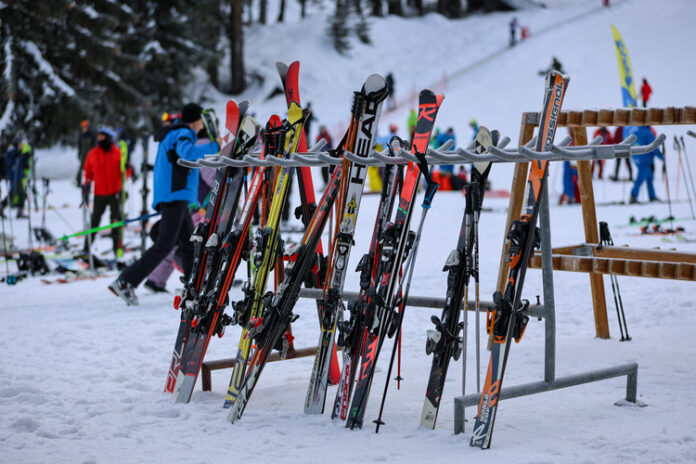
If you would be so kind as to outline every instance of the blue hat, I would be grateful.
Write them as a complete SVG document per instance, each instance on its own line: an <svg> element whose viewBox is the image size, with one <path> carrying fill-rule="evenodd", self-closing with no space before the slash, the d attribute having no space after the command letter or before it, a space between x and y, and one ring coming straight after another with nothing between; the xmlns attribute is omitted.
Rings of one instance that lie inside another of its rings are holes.
<svg viewBox="0 0 696 464"><path fill-rule="evenodd" d="M107 126L100 126L97 133L101 133L111 137L112 139L116 139L116 134L113 129Z"/></svg>

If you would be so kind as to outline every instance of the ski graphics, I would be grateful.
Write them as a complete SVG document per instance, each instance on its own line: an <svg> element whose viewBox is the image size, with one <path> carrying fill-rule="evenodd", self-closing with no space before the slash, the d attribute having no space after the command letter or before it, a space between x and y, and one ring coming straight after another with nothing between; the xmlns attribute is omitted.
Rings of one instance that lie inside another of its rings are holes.
<svg viewBox="0 0 696 464"><path fill-rule="evenodd" d="M174 305L175 309L181 308L180 314L181 318L176 338L164 391L170 393L174 392L178 375L181 368L181 358L190 327L190 313L187 309L188 303L193 297L189 289L199 290L202 282L202 266L205 261L205 251L203 245L214 231L218 221L219 205L224 193L222 190L231 168L217 171L210 191L205 220L194 229L190 240L194 243L194 258L192 271L180 294L175 297ZM233 100L229 100L226 107L226 128L228 132L224 137L223 141L227 144L234 142L228 142L231 135L236 135L238 129L249 105L248 101L243 101L239 105Z"/></svg>
<svg viewBox="0 0 696 464"><path fill-rule="evenodd" d="M300 197L300 205L295 211L295 215L299 217L306 228L316 206L315 196L310 166L304 166L296 168ZM301 106L299 86L299 79L300 61L294 61L289 66L281 62L276 62L276 68L285 90L286 101L289 109L292 101ZM326 259L323 254L321 239L317 246L318 259L306 281L307 288L318 288L322 286L324 279L322 273ZM330 367L330 380L333 385L339 381L340 371L337 354L334 347ZM308 149L304 127L300 135L298 151L305 153ZM317 300L317 310L321 319L321 308Z"/></svg>
<svg viewBox="0 0 696 464"><path fill-rule="evenodd" d="M450 359L458 360L462 352L462 340L458 335L462 329L466 329L466 324L459 322L462 300L468 301L469 278L474 274L474 243L475 239L474 220L474 210L481 207L475 204L474 198L482 198L491 163L475 162L472 171L472 182L466 186L466 204L456 248L448 256L442 272L448 272L445 306L440 317L432 316L435 330L427 330L426 353L433 355L433 359L420 421L422 427L434 428L436 421ZM486 151L492 143L491 132L482 125L478 130L476 138L475 151L480 154Z"/></svg>
<svg viewBox="0 0 696 464"><path fill-rule="evenodd" d="M293 337L286 328L296 317L292 310L299 296L299 291L304 279L316 260L316 248L328 219L329 213L338 193L342 168L339 164L334 171L300 244L296 245L286 252L288 263L285 269L285 276L276 293L268 299L262 316L257 322L253 336L258 346L251 360L249 370L230 409L228 420L233 423L241 418L251 395L266 364L268 356L273 349L279 349L284 359Z"/></svg>
<svg viewBox="0 0 696 464"><path fill-rule="evenodd" d="M380 340L391 327L397 296L394 291L397 287L401 267L413 242L415 236L409 229L417 187L421 172L416 162L409 162L405 173L394 223L387 223L380 233L381 249L378 276L378 286L371 303L367 305L363 323L365 331L360 370L357 374L357 381L346 425L350 428L361 428L377 360L381 346ZM444 97L429 90L422 90L419 96L419 110L417 123L411 150L411 154L425 154L434 125L437 113Z"/></svg>
<svg viewBox="0 0 696 464"><path fill-rule="evenodd" d="M224 328L220 324L220 311L215 307L212 298L212 287L220 268L222 252L221 241L229 233L239 201L245 174L244 169L234 168L227 182L225 197L220 207L219 220L215 232L211 233L205 244L206 255L203 280L199 291L193 293L195 297L192 306L189 336L186 342L176 388L177 395L176 402L189 403L210 339L216 331L221 336ZM233 158L240 158L252 149L258 135L257 124L252 116L245 116L238 131ZM227 324L231 321L227 318L223 318Z"/></svg>
<svg viewBox="0 0 696 464"><path fill-rule="evenodd" d="M367 171L367 166L344 159L342 169L345 174L340 189L336 213L338 229L330 249L329 264L323 290L323 296L319 303L320 311L321 332L304 407L305 414L322 414L324 410L329 377L329 357L334 350L335 332L339 311L343 307L342 294L350 252L354 242L353 238ZM349 130L345 148L361 157L367 157L373 146L381 111L382 104L387 94L385 81L381 76L374 74L367 79L360 92L355 92L353 108L353 123Z"/></svg>
<svg viewBox="0 0 696 464"><path fill-rule="evenodd" d="M294 172L294 168L284 167L278 170L273 184L274 192L266 224L255 231L252 241L253 245L250 258L254 260L255 270L252 282L247 282L243 288L245 296L243 301L235 303L234 307L237 318L244 329L240 338L239 347L225 400L224 407L231 407L235 402L239 394L245 375L252 345L252 340L257 332L261 320L265 298L270 295L265 294L269 274L275 264L278 253L282 253L282 245L279 233L279 227L281 212L285 205L289 191L288 186L290 177ZM285 145L279 154L287 153L291 155L297 151L302 130L303 120L302 109L296 102L292 102L288 115L288 125L281 130L279 135L281 140L285 139ZM290 136L286 138L283 134L287 131L289 126Z"/></svg>
<svg viewBox="0 0 696 464"><path fill-rule="evenodd" d="M509 242L508 257L510 265L506 287L503 293L495 292L493 296L495 307L487 316L487 328L493 339L490 361L482 390L482 394L470 444L485 449L489 448L504 374L509 353L511 338L519 343L529 318L525 313L529 303L521 300L521 293L528 264L532 258L534 249L539 246L539 234L536 225L541 197L546 184L548 161L532 161L525 193L525 203L520 219L513 222L506 238ZM540 117L540 124L535 151L541 152L552 144L555 134L559 115L569 78L553 70L547 75L543 108Z"/></svg>

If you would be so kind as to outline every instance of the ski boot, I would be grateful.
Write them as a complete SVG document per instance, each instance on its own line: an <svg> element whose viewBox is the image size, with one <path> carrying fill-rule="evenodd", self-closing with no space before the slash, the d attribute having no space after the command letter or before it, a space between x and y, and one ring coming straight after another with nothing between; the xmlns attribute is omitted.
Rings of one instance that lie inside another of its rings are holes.
<svg viewBox="0 0 696 464"><path fill-rule="evenodd" d="M118 278L108 286L108 287L111 292L122 299L126 302L128 306L134 305L138 305L138 300L133 287L129 283L125 282Z"/></svg>

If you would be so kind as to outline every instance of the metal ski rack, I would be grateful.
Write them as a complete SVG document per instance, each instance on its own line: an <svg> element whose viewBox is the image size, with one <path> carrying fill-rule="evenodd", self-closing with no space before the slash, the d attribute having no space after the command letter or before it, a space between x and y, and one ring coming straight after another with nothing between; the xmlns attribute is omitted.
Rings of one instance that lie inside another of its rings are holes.
<svg viewBox="0 0 696 464"><path fill-rule="evenodd" d="M602 137L597 137L586 146L569 146L573 139L566 137L557 145L551 145L548 151L540 152L534 151L535 137L527 144L514 148L505 148L510 141L508 137L503 138L497 145L490 148L489 153L477 154L473 151L473 143L466 148L452 149L453 142L449 141L437 149L427 149L426 160L429 165L470 163L476 161L504 162L517 163L535 160L560 161L603 160L628 157L632 155L647 153L656 149L665 139L664 134L660 134L652 144L641 146L632 146L637 137L631 135L618 144L608 145L600 145L603 141ZM360 157L349 151L344 151L343 156L333 156L330 152L321 151L326 142L322 140L304 153L294 153L291 158L269 157L260 159L261 152L254 152L237 159L213 155L193 162L179 159L177 163L188 168L207 167L217 168L258 166L271 167L292 167L337 165L342 163L344 157L353 162L369 166L382 166L388 164L400 165L418 161L415 156L403 149L397 150L398 156L388 156L389 148L382 151L373 150L368 157Z"/></svg>

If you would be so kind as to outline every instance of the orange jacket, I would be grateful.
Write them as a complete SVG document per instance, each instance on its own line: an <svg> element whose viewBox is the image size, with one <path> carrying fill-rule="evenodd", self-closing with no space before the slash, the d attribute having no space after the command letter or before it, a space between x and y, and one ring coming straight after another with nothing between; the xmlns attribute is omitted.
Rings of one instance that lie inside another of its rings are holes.
<svg viewBox="0 0 696 464"><path fill-rule="evenodd" d="M113 143L107 153L98 145L93 148L88 152L84 167L84 177L85 183L94 181L94 196L112 195L121 191L121 173L120 169L121 159L121 153L119 148Z"/></svg>

